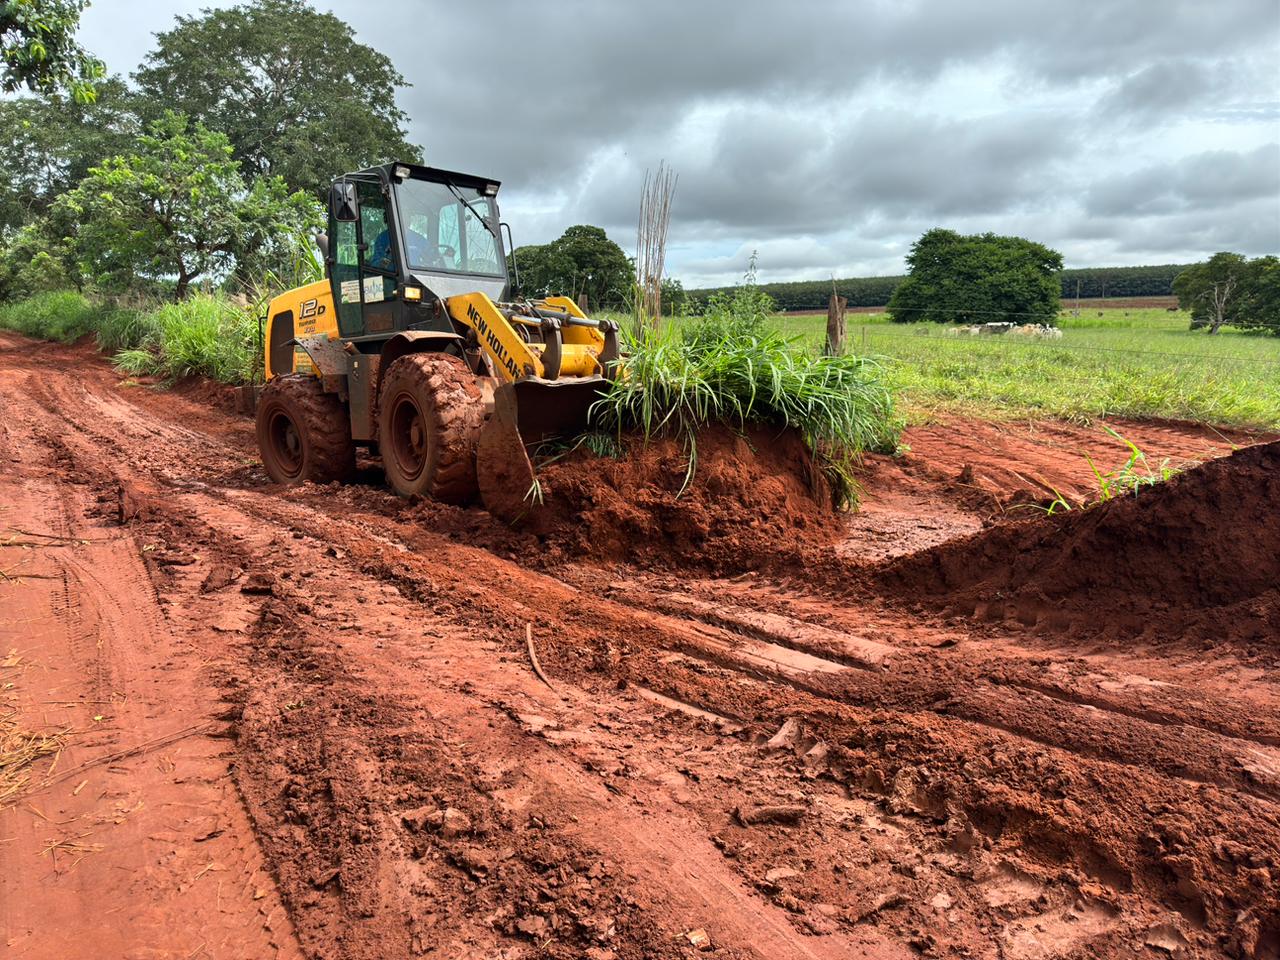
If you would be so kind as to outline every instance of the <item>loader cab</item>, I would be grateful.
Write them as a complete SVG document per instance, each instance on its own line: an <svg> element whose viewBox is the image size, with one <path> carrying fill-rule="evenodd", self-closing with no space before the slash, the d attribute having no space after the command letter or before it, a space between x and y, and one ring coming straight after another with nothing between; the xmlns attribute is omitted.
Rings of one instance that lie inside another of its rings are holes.
<svg viewBox="0 0 1280 960"><path fill-rule="evenodd" d="M508 279L496 200L498 181L411 164L393 163L349 174L336 181L330 191L327 266L341 337L375 342L402 330L454 331L446 311L438 308L440 301L463 294L482 292L495 301L507 298Z"/></svg>

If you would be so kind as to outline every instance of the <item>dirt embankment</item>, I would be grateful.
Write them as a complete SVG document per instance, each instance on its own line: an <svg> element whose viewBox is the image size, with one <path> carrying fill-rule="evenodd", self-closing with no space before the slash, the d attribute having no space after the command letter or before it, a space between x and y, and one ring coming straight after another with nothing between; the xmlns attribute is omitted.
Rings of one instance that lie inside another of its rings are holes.
<svg viewBox="0 0 1280 960"><path fill-rule="evenodd" d="M740 555L799 542L831 542L839 533L838 519L831 505L829 489L797 432L751 428L742 434L720 427L703 430L698 436L693 463L687 446L665 437L646 444L638 438L629 440L625 458L614 460L584 454L553 463L539 473L545 496L544 508L532 520L533 531L570 552L599 559L643 561L660 565L684 561L712 566Z"/></svg>
<svg viewBox="0 0 1280 960"><path fill-rule="evenodd" d="M875 585L891 595L926 602L956 614L1059 630L1170 637L1191 633L1208 639L1274 643L1280 629L1280 441L1248 448L1182 473L1166 483L1083 510L1056 517L1005 525L889 563L873 575Z"/></svg>
<svg viewBox="0 0 1280 960"><path fill-rule="evenodd" d="M570 559L636 563L653 568L684 566L737 571L766 563L774 554L833 544L842 532L841 516L832 507L830 490L800 436L794 431L754 427L740 433L722 426L699 431L693 462L687 444L671 437L625 437L619 457L596 455L583 446L538 468L541 503L529 499L528 513L510 527L475 509L460 510L424 500L409 508L410 518L499 552L524 555L548 565ZM389 502L388 511L403 515L403 503Z"/></svg>

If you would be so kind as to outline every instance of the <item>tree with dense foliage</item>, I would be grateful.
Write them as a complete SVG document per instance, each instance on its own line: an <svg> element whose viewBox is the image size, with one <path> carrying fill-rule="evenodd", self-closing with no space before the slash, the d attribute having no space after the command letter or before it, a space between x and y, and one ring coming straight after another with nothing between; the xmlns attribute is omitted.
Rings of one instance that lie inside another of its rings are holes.
<svg viewBox="0 0 1280 960"><path fill-rule="evenodd" d="M280 176L291 191L307 190L321 197L336 175L391 160L418 161L421 151L405 140L405 115L395 104L396 89L406 84L387 56L355 40L352 28L332 14L319 12L301 0L256 0L244 5L178 18L178 26L158 35L158 45L135 75L143 103L178 111L227 136L247 175Z"/></svg>
<svg viewBox="0 0 1280 960"><path fill-rule="evenodd" d="M662 311L665 316L683 316L687 311L689 300L683 284L679 279L668 277L661 282L661 297Z"/></svg>
<svg viewBox="0 0 1280 960"><path fill-rule="evenodd" d="M125 152L135 141L139 130L132 95L122 81L112 77L97 84L97 98L86 104L58 92L39 97L27 96L0 100L0 156L4 156L7 175L0 184L0 229L15 229L43 217L56 197L86 177L90 167L107 157Z"/></svg>
<svg viewBox="0 0 1280 960"><path fill-rule="evenodd" d="M1248 280L1242 295L1237 325L1245 329L1264 331L1280 337L1280 257L1270 255L1252 260Z"/></svg>
<svg viewBox="0 0 1280 960"><path fill-rule="evenodd" d="M1280 259L1272 255L1250 260L1240 253L1218 252L1206 261L1187 268L1174 280L1174 291L1182 308L1191 312L1191 329L1205 328L1210 335L1215 334L1225 325L1251 329L1261 329L1280 335Z"/></svg>
<svg viewBox="0 0 1280 960"><path fill-rule="evenodd" d="M579 299L584 292L592 309L623 305L629 297L633 281L630 261L620 247L609 239L602 228L588 225L577 225L567 229L559 239L544 245L530 245L517 248L512 255L518 269L523 293L530 296L566 294Z"/></svg>
<svg viewBox="0 0 1280 960"><path fill-rule="evenodd" d="M0 91L11 93L21 89L43 92L61 89L68 91L74 100L81 103L91 102L95 95L95 82L104 75L104 65L80 46L74 36L87 0L0 0Z"/></svg>
<svg viewBox="0 0 1280 960"><path fill-rule="evenodd" d="M66 218L77 265L101 287L112 291L132 288L139 280L155 284L173 279L176 299L184 297L195 280L225 275L246 261L259 266L270 257L272 248L319 224L318 204L304 192L290 194L280 177L257 177L247 184L225 136L193 123L180 114L168 113L140 137L133 153L107 159L54 203L52 214Z"/></svg>
<svg viewBox="0 0 1280 960"><path fill-rule="evenodd" d="M1055 323L1060 306L1060 287L1058 275L1062 268L1062 254L1033 241L989 233L967 236L939 228L928 231L913 245L907 259L909 273L895 291L887 309L894 322L930 321L943 323L976 322Z"/></svg>
<svg viewBox="0 0 1280 960"><path fill-rule="evenodd" d="M83 278L78 269L67 237L61 235L50 219L38 219L27 224L0 239L0 301L20 300L43 293L74 288L78 290L83 286Z"/></svg>

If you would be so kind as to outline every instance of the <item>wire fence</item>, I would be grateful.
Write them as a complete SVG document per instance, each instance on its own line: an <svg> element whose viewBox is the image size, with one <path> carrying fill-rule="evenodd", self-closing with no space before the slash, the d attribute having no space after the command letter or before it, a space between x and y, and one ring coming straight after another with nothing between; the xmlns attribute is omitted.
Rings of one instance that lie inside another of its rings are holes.
<svg viewBox="0 0 1280 960"><path fill-rule="evenodd" d="M1052 375L1053 381L1103 386L1113 389L1128 391L1124 383L1113 376L1087 376L1055 370ZM874 355L870 358L885 365L904 365L926 371L937 370L937 360L925 360L884 355ZM1175 366L1162 371L1166 376L1185 377L1190 392L1200 392L1205 384L1205 379L1201 375L1204 371ZM1035 385L1031 383L1022 385L1027 389L1034 389ZM957 387L964 386L960 382Z"/></svg>
<svg viewBox="0 0 1280 960"><path fill-rule="evenodd" d="M1145 307L1136 306L1126 309L1122 307L1092 308L1083 305L1080 309L1064 307L1057 312L1036 311L984 310L942 305L927 311L922 309L902 309L903 315L920 314L918 320L903 320L902 325L917 322L951 322L929 320L929 314L969 317L995 316L1000 317L1031 317L1043 322L1059 320L1065 316L1082 317L1090 312L1099 315L1120 312L1125 315L1130 311L1159 311L1187 316L1188 312L1179 308ZM853 316L879 316L888 313L887 306L848 308L847 313ZM1280 329L1280 321L1262 321L1248 324L1249 328ZM794 312L793 316L821 316L826 311L816 310L811 312Z"/></svg>

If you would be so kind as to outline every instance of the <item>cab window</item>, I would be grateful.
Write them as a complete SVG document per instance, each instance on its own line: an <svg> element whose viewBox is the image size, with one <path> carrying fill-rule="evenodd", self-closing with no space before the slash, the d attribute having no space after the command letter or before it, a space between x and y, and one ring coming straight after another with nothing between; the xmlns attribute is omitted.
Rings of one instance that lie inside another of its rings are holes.
<svg viewBox="0 0 1280 960"><path fill-rule="evenodd" d="M397 272L393 239L387 223L386 200L379 186L373 183L359 183L361 231L364 248L364 268L392 273Z"/></svg>

